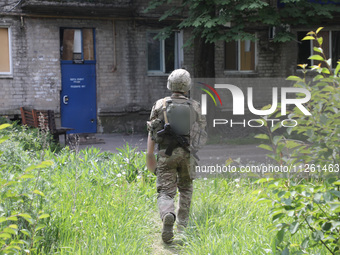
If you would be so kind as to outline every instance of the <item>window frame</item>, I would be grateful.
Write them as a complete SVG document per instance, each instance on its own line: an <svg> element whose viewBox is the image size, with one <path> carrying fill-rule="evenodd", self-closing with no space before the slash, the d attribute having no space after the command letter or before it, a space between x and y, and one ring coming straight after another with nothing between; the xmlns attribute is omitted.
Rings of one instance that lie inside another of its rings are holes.
<svg viewBox="0 0 340 255"><path fill-rule="evenodd" d="M59 37L60 35L59 42L59 46L62 47L63 43L61 33L68 29L76 31L76 30L80 30L80 42L81 52L78 54L81 54L81 59L76 60L72 58L72 60L64 60L62 56L62 52L60 49L59 53L59 57L61 62L64 63L85 64L83 63L96 63L96 29L92 27L59 27ZM93 58L92 60L88 60L84 59L84 30L92 30L93 50ZM72 52L73 54L76 52Z"/></svg>
<svg viewBox="0 0 340 255"><path fill-rule="evenodd" d="M6 26L1 25L0 28L5 28L7 29L8 37L8 43L9 61L9 72L4 72L0 71L0 78L12 78L13 76L13 69L12 52L12 35L11 26Z"/></svg>
<svg viewBox="0 0 340 255"><path fill-rule="evenodd" d="M328 52L324 54L328 54L328 58L332 59L333 62L332 49L333 43L332 45L333 37L333 32L339 32L340 34L340 30L322 30L322 32L327 32L328 34ZM314 50L314 40L310 40L309 43L309 48L310 46L309 52L309 56L315 55ZM311 59L310 61L310 65L312 66L318 64L316 60ZM335 65L334 67L332 61L331 64L331 68L333 71L336 67ZM301 33L306 32L306 31L299 30L297 33ZM307 64L305 63L296 63L299 64ZM298 48L298 55L299 53L299 46ZM296 60L299 62L299 59ZM297 69L300 70L302 69Z"/></svg>
<svg viewBox="0 0 340 255"><path fill-rule="evenodd" d="M165 40L167 39L159 39L160 41L160 69L158 70L149 70L149 52L148 41L150 34L157 34L161 31L159 30L150 30L146 31L146 54L147 58L146 59L147 63L146 64L147 72L148 76L165 76L169 75L169 72L166 72L165 53ZM184 57L183 50L183 31L173 30L174 36L174 41L175 39L174 48L174 70L182 67Z"/></svg>
<svg viewBox="0 0 340 255"><path fill-rule="evenodd" d="M252 70L240 70L242 65L241 62L241 50L240 52L241 46L241 42L247 40L243 40L239 39L235 42L237 42L237 54L234 55L237 55L237 70L227 69L226 68L226 61L227 61L225 53L226 49L226 42L224 42L224 73L256 73L257 66L258 62L258 52L257 47L258 49L258 43L256 39L254 42L254 69ZM255 38L257 38L256 34L255 33ZM249 41L253 42L250 40L249 40Z"/></svg>

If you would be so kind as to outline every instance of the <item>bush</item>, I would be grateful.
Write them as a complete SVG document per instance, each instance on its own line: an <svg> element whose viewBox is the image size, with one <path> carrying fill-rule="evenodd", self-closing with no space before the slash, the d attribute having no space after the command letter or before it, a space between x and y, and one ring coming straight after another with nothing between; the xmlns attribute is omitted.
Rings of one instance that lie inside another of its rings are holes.
<svg viewBox="0 0 340 255"><path fill-rule="evenodd" d="M316 54L308 58L320 63L311 67L313 78L311 82L306 81L307 65L299 65L302 69L304 77L291 76L286 79L296 82L294 86L300 88L308 89L311 94L311 99L306 105L311 116L304 115L298 108L294 108L289 115L290 119L298 121L298 126L287 128L287 135L272 135L279 126L268 128L268 134L258 135L258 138L270 140L272 146L262 145L261 147L272 151L271 157L281 165L288 166L291 170L284 179L262 179L257 182L268 182L269 190L260 195L260 201L272 204L271 214L274 223L273 228L278 231L276 237L276 250L283 254L288 254L293 251L297 254L306 253L313 247L324 247L332 254L340 254L339 240L340 236L340 222L339 218L340 208L340 184L339 175L340 149L339 145L340 137L340 113L339 109L340 103L339 79L340 61L333 72L330 66L331 60L327 60L322 48L323 39L317 35L322 28L318 28L316 32L310 31L303 40L314 40L318 46L313 47ZM304 233L305 237L302 243L292 243L284 235L293 235L298 232ZM287 139L292 132L308 137L307 142ZM276 113L276 117L281 115Z"/></svg>
<svg viewBox="0 0 340 255"><path fill-rule="evenodd" d="M0 150L0 201L0 254L15 254L23 252L30 253L37 251L39 244L43 238L40 231L45 228L44 219L50 217L41 209L44 202L44 195L37 187L40 178L39 177L40 170L51 165L51 161L45 161L35 165L26 164L25 167L19 162L18 158L26 156L24 150L17 150L17 143L10 144L8 136L0 136L0 144L9 143ZM0 126L0 131L11 126L9 124L4 124ZM8 148L12 149L9 155ZM25 164L27 158L25 157ZM16 164L14 168L13 164Z"/></svg>

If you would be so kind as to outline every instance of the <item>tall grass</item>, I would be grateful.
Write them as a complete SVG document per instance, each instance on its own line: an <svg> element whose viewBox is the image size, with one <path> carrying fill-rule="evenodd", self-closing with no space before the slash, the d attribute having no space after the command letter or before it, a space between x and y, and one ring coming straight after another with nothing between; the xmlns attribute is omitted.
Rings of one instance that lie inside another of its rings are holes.
<svg viewBox="0 0 340 255"><path fill-rule="evenodd" d="M255 190L259 188L258 184L253 184L255 180L247 179L202 179L195 182L195 189L191 214L191 219L189 227L186 232L185 244L182 250L183 254L197 255L203 254L277 254L275 250L276 234L273 230L272 224L272 220L269 215L271 205L257 202L257 196ZM295 236L289 240L292 243L301 243L305 237L301 234ZM327 250L319 250L315 249L313 254L327 254Z"/></svg>
<svg viewBox="0 0 340 255"><path fill-rule="evenodd" d="M86 149L77 154L69 152L67 149L57 156L50 155L56 163L53 169L46 174L45 178L50 180L53 185L54 192L50 194L51 201L49 210L51 211L50 228L46 230L45 236L53 237L46 240L44 245L46 253L65 254L148 254L150 250L150 242L147 238L150 227L150 215L155 204L155 191L143 179L142 174L145 169L137 169L140 160L132 161L124 156L130 155L128 147L123 151L128 155L118 155L107 153L102 153L97 149ZM133 152L133 157L140 159L145 155ZM128 172L128 169L136 169L134 178L132 173ZM120 161L129 161L128 166Z"/></svg>
<svg viewBox="0 0 340 255"><path fill-rule="evenodd" d="M234 180L215 179L200 180L196 185L191 221L188 231L185 250L189 254L270 254L272 237L268 235L268 231L267 227L270 223L268 216L268 207L257 204L253 201L254 196L252 194L253 188L250 182L244 181L238 179Z"/></svg>
<svg viewBox="0 0 340 255"><path fill-rule="evenodd" d="M121 148L117 154L102 152L94 148L83 150L78 153L67 148L57 152L48 148L43 151L31 147L25 148L22 144L23 138L32 136L21 132L30 132L12 130L8 141L1 144L0 150L5 152L0 156L1 180L8 180L28 166L39 162L42 152L45 159L52 161L52 166L40 169L39 174L35 172L35 178L27 179L17 187L19 191L34 188L40 191L42 195L33 197L26 202L32 204L36 213L43 212L51 216L43 218L43 227L37 231L40 237L30 254L198 254L274 254L275 236L270 228L269 205L256 203L256 195L252 192L259 187L254 186L250 180L220 179L199 179L194 181L194 194L189 225L184 236L178 237L184 242L173 250L155 249L155 245L161 244L159 231L161 222L157 215L155 177L146 170L144 153L138 152L127 144ZM17 206L14 202L12 205L6 205L8 210ZM315 254L326 254L322 251L315 251ZM23 254L19 251L11 254ZM7 148L12 153L6 153ZM28 224L21 224L20 228ZM25 249L25 244L20 245Z"/></svg>

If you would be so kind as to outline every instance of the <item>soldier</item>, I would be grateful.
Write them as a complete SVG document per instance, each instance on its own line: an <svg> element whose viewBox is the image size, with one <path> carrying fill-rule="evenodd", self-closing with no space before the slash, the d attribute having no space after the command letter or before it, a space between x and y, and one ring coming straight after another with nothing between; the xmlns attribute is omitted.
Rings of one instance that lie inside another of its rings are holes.
<svg viewBox="0 0 340 255"><path fill-rule="evenodd" d="M171 97L168 97L158 100L153 106L148 124L149 135L148 136L146 161L148 169L156 174L157 178L158 206L161 218L163 222L162 238L165 243L171 243L173 238L173 225L176 220L178 232L182 232L188 223L189 213L193 190L193 170L196 163L194 153L206 139L205 126L206 124L205 117L201 115L199 103L193 100L188 99L187 94L191 86L191 80L189 72L183 69L176 69L168 77L167 87L172 93ZM176 216L174 204L174 199L178 187L179 193L179 207ZM154 150L156 142L158 146L157 162L154 154Z"/></svg>

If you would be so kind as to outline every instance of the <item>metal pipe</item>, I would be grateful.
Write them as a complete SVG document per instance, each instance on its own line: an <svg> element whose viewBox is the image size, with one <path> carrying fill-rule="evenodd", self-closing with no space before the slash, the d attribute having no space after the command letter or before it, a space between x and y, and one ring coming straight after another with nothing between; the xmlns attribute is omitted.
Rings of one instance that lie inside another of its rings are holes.
<svg viewBox="0 0 340 255"><path fill-rule="evenodd" d="M49 18L70 19L84 19L105 20L123 20L121 21L128 20L155 20L159 21L159 17L109 17L104 17L84 16L62 16L58 15L38 14L17 13L10 12L12 13L2 12L0 12L0 16L19 16L37 18ZM182 21L185 19L181 18L169 18L164 21Z"/></svg>

